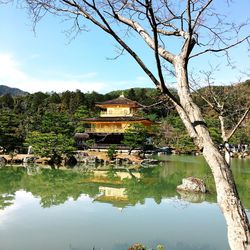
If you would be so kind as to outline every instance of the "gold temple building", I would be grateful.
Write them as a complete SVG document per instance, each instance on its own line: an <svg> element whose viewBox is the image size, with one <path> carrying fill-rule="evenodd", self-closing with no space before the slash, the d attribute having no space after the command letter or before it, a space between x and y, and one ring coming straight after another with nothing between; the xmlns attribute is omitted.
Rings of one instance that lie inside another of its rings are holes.
<svg viewBox="0 0 250 250"><path fill-rule="evenodd" d="M122 143L125 131L129 128L129 126L136 123L142 124L147 127L150 128L153 122L148 119L141 117L137 115L139 109L142 108L142 105L135 101L131 100L127 98L122 94L118 98L102 102L96 103L96 106L101 109L100 116L96 118L87 118L82 120L82 122L89 125L90 127L86 129L84 134L87 134L89 139L95 139L95 148L108 148L112 143L121 148L125 146Z"/></svg>

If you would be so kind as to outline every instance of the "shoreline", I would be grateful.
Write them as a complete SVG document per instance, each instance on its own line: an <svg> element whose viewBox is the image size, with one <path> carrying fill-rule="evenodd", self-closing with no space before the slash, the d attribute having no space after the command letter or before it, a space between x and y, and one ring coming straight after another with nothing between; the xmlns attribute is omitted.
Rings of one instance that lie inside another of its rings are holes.
<svg viewBox="0 0 250 250"><path fill-rule="evenodd" d="M130 165L139 165L146 159L141 157L136 153L131 153L129 156L129 154L125 152L116 153L114 159L110 160L108 156L106 151L98 151L91 149L93 150L86 150L76 151L74 155L73 156L76 160L77 163L100 163L105 165L112 164L118 164L118 162L125 162ZM0 165L2 161L5 164L12 164L35 163L39 165L48 165L48 163L50 159L49 157L38 157L33 154L17 154L13 155L9 154L0 154ZM232 159L245 159L250 160L250 155L248 154L243 157L240 155L234 156L230 158ZM61 165L61 166L65 166L65 160L64 160Z"/></svg>

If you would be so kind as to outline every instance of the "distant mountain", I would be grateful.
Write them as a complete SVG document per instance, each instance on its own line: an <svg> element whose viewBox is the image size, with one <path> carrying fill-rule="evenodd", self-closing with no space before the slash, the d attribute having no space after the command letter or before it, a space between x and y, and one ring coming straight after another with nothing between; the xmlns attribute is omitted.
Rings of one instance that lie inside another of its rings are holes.
<svg viewBox="0 0 250 250"><path fill-rule="evenodd" d="M0 96L7 94L9 94L13 96L21 96L29 94L30 93L21 90L17 88L12 88L4 85L0 85Z"/></svg>

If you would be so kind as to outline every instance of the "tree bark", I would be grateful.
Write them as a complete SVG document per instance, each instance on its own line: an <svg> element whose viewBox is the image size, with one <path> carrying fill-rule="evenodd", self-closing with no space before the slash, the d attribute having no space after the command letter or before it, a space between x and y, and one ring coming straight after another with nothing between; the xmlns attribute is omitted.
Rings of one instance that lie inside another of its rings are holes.
<svg viewBox="0 0 250 250"><path fill-rule="evenodd" d="M215 182L217 194L217 200L221 210L225 218L228 230L228 240L231 250L246 250L250 249L250 228L247 216L239 197L230 167L225 160L223 155L219 151L212 141L200 110L198 106L193 102L189 88L188 79L185 60L177 56L174 64L175 68L178 87L178 93L182 107L188 118L183 121L190 136L194 138L194 128L196 135L194 142L198 147L203 149L203 154L212 172ZM184 117L181 110L177 108L177 111L182 119ZM192 125L193 129L190 129Z"/></svg>
<svg viewBox="0 0 250 250"><path fill-rule="evenodd" d="M217 194L217 200L220 207L225 218L228 229L228 240L231 250L245 250L250 249L250 231L249 222L246 213L242 204L239 197L231 170L229 166L226 162L224 158L213 144L206 140L204 145L203 154L206 160L212 171L215 182Z"/></svg>

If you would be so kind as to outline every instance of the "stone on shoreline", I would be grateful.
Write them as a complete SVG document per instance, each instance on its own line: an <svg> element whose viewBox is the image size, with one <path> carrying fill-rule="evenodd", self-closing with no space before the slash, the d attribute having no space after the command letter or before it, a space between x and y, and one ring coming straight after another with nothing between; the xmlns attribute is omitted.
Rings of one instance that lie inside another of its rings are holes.
<svg viewBox="0 0 250 250"><path fill-rule="evenodd" d="M5 166L7 164L7 160L3 157L0 157L0 167Z"/></svg>
<svg viewBox="0 0 250 250"><path fill-rule="evenodd" d="M182 180L182 184L178 186L177 185L177 190L179 190L189 192L195 192L206 193L207 190L206 189L204 182L200 179L193 177L189 177L187 178L183 178Z"/></svg>
<svg viewBox="0 0 250 250"><path fill-rule="evenodd" d="M145 159L141 161L140 165L144 167L153 167L158 164L159 164L159 161L155 159Z"/></svg>

